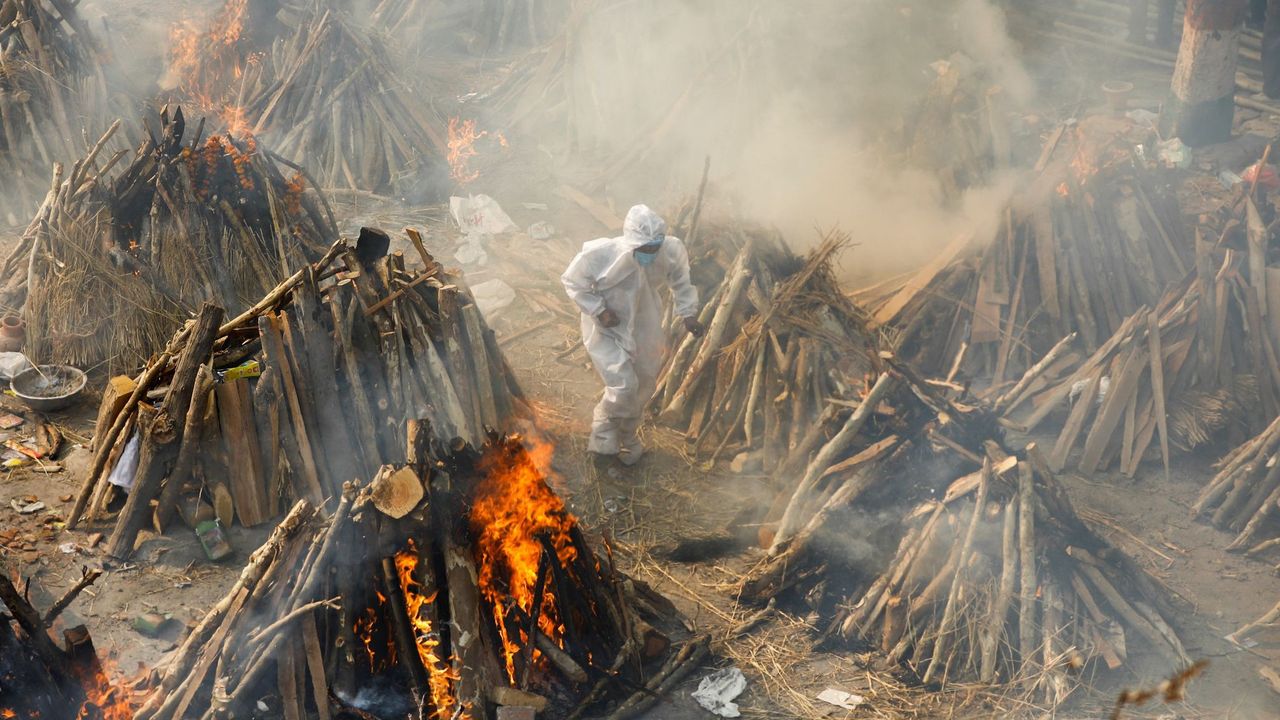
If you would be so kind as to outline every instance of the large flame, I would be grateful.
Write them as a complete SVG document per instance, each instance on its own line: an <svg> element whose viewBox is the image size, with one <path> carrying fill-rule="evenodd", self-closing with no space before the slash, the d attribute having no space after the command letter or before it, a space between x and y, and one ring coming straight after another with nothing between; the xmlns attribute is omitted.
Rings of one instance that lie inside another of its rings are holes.
<svg viewBox="0 0 1280 720"><path fill-rule="evenodd" d="M98 665L86 671L79 679L85 691L87 699L80 709L77 715L78 720L133 720L134 710L129 694L124 686L111 683L106 666Z"/></svg>
<svg viewBox="0 0 1280 720"><path fill-rule="evenodd" d="M461 120L457 117L450 117L448 127L447 156L451 177L461 185L466 185L478 178L480 173L469 168L469 161L480 153L475 146L477 140L490 136L489 131L477 131L475 119ZM506 138L500 133L494 133L493 137L501 147L507 147Z"/></svg>
<svg viewBox="0 0 1280 720"><path fill-rule="evenodd" d="M178 89L189 103L202 112L216 115L234 136L247 136L251 128L244 107L237 101L241 84L245 81L248 68L261 60L261 53L250 53L242 41L247 13L247 0L229 0L207 24L188 19L178 23L170 31L169 65L164 84Z"/></svg>
<svg viewBox="0 0 1280 720"><path fill-rule="evenodd" d="M419 657L428 674L428 682L434 710L430 718L434 720L443 720L454 716L458 704L455 689L459 676L445 660L439 657L437 651L440 644L439 634L424 611L436 601L437 591L423 594L421 585L414 573L421 561L416 547L411 539L406 548L397 553L394 560L400 586L406 599L407 614L414 627L415 640Z"/></svg>
<svg viewBox="0 0 1280 720"><path fill-rule="evenodd" d="M505 604L511 601L527 615L532 615L540 561L544 551L540 537L545 537L555 549L560 567L571 568L578 555L570 535L577 521L546 481L542 468L549 468L554 448L548 443L525 438L529 452L505 447L487 454L480 464L485 478L477 488L470 523L476 538L480 590L491 608L502 644L508 678L514 683L516 679L515 657L524 645L533 641L523 627L507 628ZM539 630L554 642L563 646L564 628L548 576L538 618ZM536 651L532 657L541 660Z"/></svg>

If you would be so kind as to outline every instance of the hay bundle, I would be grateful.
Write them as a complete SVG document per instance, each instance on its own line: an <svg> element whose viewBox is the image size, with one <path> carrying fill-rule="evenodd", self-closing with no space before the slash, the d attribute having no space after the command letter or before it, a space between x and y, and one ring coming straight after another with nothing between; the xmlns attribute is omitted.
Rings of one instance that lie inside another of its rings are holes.
<svg viewBox="0 0 1280 720"><path fill-rule="evenodd" d="M135 367L166 340L202 302L210 301L237 313L277 284L291 268L315 256L337 238L335 225L313 193L307 192L301 170L281 165L250 136L213 135L205 139L199 129L188 139L181 108L162 113L159 137L149 132L129 162L113 175L128 151L119 151L99 165L102 150L119 127L118 121L64 178L61 166L56 166L52 190L3 267L3 304L22 308L28 327L28 352L42 360L88 365L104 362L120 370Z"/></svg>
<svg viewBox="0 0 1280 720"><path fill-rule="evenodd" d="M26 214L39 204L46 182L45 170L57 161L69 161L84 150L75 143L85 125L106 117L107 95L98 47L71 3L37 0L3 0L0 4L0 162L4 162L4 172L0 172L0 191L10 212Z"/></svg>

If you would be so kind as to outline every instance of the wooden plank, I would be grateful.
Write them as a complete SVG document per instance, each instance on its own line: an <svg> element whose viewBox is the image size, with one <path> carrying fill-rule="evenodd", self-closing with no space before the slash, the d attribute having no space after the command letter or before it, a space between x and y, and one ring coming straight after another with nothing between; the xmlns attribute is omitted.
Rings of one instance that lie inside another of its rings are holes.
<svg viewBox="0 0 1280 720"><path fill-rule="evenodd" d="M1008 318L998 352L993 384L999 385L1004 382L1004 375L1008 365L1009 356L1012 350L1013 338L1017 329L1017 323L1029 257L1032 249L1029 242L1024 244L1008 313Z"/></svg>
<svg viewBox="0 0 1280 720"><path fill-rule="evenodd" d="M121 375L110 378L103 392L102 399L96 419L94 432L90 449L95 450L117 418L138 384L131 377Z"/></svg>
<svg viewBox="0 0 1280 720"><path fill-rule="evenodd" d="M1260 317L1265 318L1268 314L1266 283L1266 260L1267 242L1269 234L1251 197L1246 202L1246 233L1248 249L1249 280L1257 300Z"/></svg>
<svg viewBox="0 0 1280 720"><path fill-rule="evenodd" d="M1059 472L1065 465L1071 449L1083 427L1092 407L1096 404L1097 393L1104 370L1098 368L1089 379L1084 391L1078 398L1075 405L1072 409L1050 456L1049 462L1054 472ZM1069 389L1069 384L1065 381L1062 386Z"/></svg>
<svg viewBox="0 0 1280 720"><path fill-rule="evenodd" d="M1145 348L1135 346L1123 363L1118 376L1113 378L1107 397L1086 440L1079 466L1082 471L1088 473L1094 472L1098 467L1104 450L1112 439L1114 431L1130 395L1137 392L1141 372L1146 364Z"/></svg>
<svg viewBox="0 0 1280 720"><path fill-rule="evenodd" d="M1036 261L1041 301L1048 315L1056 322L1060 321L1063 315L1063 310L1059 302L1057 279L1057 267L1055 258L1054 231L1049 205L1042 202L1035 212L1032 221L1032 232L1036 248Z"/></svg>
<svg viewBox="0 0 1280 720"><path fill-rule="evenodd" d="M265 521L274 515L268 492L269 476L264 469L257 430L254 419L248 380L236 380L215 385L215 398L222 439L226 446L227 466L235 512L243 526L252 527Z"/></svg>
<svg viewBox="0 0 1280 720"><path fill-rule="evenodd" d="M300 493L315 505L323 504L325 498L323 493L310 436L297 393L293 369L285 351L280 326L281 319L279 313L266 313L259 317L259 328L265 356L269 365L279 373L277 380L285 399L300 457L301 467L293 469L301 482Z"/></svg>
<svg viewBox="0 0 1280 720"><path fill-rule="evenodd" d="M865 448L857 453L852 457L831 466L819 477L822 479L855 468L865 463L874 461L882 457L897 445L900 438L896 435L890 435Z"/></svg>
<svg viewBox="0 0 1280 720"><path fill-rule="evenodd" d="M1161 450L1165 479L1167 482L1170 477L1170 468L1169 445L1163 365L1163 353L1157 315L1154 311L1147 315L1148 336L1151 367L1152 398L1154 403L1154 415L1160 435Z"/></svg>
<svg viewBox="0 0 1280 720"><path fill-rule="evenodd" d="M903 288L879 309L872 318L875 326L884 325L893 321L899 312L933 281L938 274L969 248L973 236L965 234L956 238L938 253L933 260L923 267L905 284Z"/></svg>
<svg viewBox="0 0 1280 720"><path fill-rule="evenodd" d="M1249 327L1244 336L1250 352L1255 377L1266 418L1274 418L1278 413L1276 393L1272 381L1271 369L1267 362L1267 354L1263 347L1266 340L1266 334L1255 294L1245 292L1246 317ZM1264 419L1259 422L1259 426L1267 421Z"/></svg>

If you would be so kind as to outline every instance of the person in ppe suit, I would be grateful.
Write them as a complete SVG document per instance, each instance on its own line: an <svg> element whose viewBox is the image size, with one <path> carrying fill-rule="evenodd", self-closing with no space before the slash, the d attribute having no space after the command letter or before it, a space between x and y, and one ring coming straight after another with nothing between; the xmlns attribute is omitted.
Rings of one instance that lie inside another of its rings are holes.
<svg viewBox="0 0 1280 720"><path fill-rule="evenodd" d="M602 398L594 409L592 431L587 449L600 460L615 456L627 466L637 463L644 451L637 435L645 405L655 391L665 348L659 287L665 283L673 293L675 313L687 331L699 337L705 331L697 321L698 293L690 281L688 254L680 239L665 235L666 222L646 205L636 205L627 213L621 237L596 239L586 243L560 278L568 294L581 311L581 326L584 344L605 386Z"/></svg>

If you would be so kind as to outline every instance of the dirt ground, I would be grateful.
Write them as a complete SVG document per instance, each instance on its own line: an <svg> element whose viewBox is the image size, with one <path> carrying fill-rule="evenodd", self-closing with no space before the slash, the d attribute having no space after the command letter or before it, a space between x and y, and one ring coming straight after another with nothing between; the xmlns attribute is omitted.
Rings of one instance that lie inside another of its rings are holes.
<svg viewBox="0 0 1280 720"><path fill-rule="evenodd" d="M557 194L558 179L508 167L502 176L483 177L468 190L493 194L521 228L545 220L557 229L551 240L536 241L520 234L492 246L493 265L467 269L471 284L498 276L521 291L515 303L489 319L540 414L541 429L556 446L560 488L587 527L612 538L621 568L666 592L685 613L689 626L716 637L714 667L739 666L750 682L739 702L745 717L766 718L1005 717L1009 709L985 691L966 687L939 694L910 688L875 667L871 656L811 652L815 619L778 614L752 634L726 641L727 630L753 611L734 604L733 589L739 576L763 555L758 549L710 563L678 564L654 558L672 539L717 530L742 507L769 499L767 479L731 473L725 463L706 468L689 455L682 437L650 426L643 433L651 453L638 468L599 473L590 466L584 443L599 384L578 344L577 319L558 287L557 276L581 241L609 233L592 213ZM156 666L174 645L183 625L199 618L232 584L246 555L267 535L268 527L229 530L236 555L224 564L208 563L190 531L147 537L131 562L115 564L90 545L91 534L110 531L105 525L66 532L62 521L86 471L88 435L103 379L96 376L83 405L53 419L66 427L69 447L60 473L42 474L24 468L0 476L0 552L31 584L34 603L45 607L77 581L84 566L107 571L58 621L63 625L87 624L100 651L110 654L122 678ZM1211 660L1207 673L1192 683L1186 703L1149 709L1148 716L1168 718L1270 718L1280 716L1280 700L1258 676L1259 667L1280 667L1280 633L1251 648L1239 648L1222 637L1280 601L1280 580L1268 564L1223 552L1228 536L1191 518L1189 506L1212 472L1213 453L1178 460L1167 481L1159 467L1145 464L1137 478L1065 475L1073 502L1117 544L1137 557L1188 604L1178 621L1190 655ZM456 243L444 207L408 208L370 197L349 197L340 204L344 233L369 223L394 232L407 225L424 228L430 250L449 263ZM1280 131L1273 121L1243 112L1240 140L1199 155L1197 161L1214 167L1257 156L1256 147ZM1067 118L1101 101L1088 82L1064 81L1046 104L1046 115ZM1120 685L1100 683L1056 715L1065 718L1102 717ZM674 720L711 717L688 698L701 672L646 717ZM113 24L146 30L156 17L172 18L185 3L130 2L133 13L112 17ZM1141 108L1157 104L1168 75L1135 71L1125 75L1139 84L1134 103ZM813 700L826 686L864 695L868 702L856 711L842 711ZM150 611L173 618L156 638L133 629L132 620ZM1213 206L1216 192L1210 182L1185 199L1189 215ZM1149 686L1163 679L1136 657L1126 685ZM46 509L21 515L11 505L44 501ZM1097 77L1104 69L1069 66L1082 77ZM661 209L670 209L671 198L645 199ZM527 300L531 297L557 299L547 308ZM1023 715L1039 718L1044 713L1029 707Z"/></svg>

